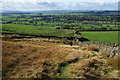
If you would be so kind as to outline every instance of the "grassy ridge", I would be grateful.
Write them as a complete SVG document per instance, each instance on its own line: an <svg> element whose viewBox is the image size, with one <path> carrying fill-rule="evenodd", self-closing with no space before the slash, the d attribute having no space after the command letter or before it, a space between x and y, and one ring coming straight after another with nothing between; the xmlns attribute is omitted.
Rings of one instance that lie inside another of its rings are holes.
<svg viewBox="0 0 120 80"><path fill-rule="evenodd" d="M120 43L118 41L118 31L106 31L108 32L103 31L101 32L80 32L83 36L84 37L90 40L91 41L96 41L110 43L118 43L116 44Z"/></svg>
<svg viewBox="0 0 120 80"><path fill-rule="evenodd" d="M38 35L47 36L51 36L66 37L73 36L74 32L70 30L56 30L56 29L52 27L40 26L25 25L13 24L2 24L2 28L3 32L15 33L20 34L29 34Z"/></svg>

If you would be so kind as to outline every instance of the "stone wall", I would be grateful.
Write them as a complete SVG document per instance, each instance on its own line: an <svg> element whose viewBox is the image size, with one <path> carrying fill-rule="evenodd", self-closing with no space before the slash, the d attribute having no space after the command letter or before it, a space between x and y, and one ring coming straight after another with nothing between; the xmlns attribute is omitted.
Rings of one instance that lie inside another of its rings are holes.
<svg viewBox="0 0 120 80"><path fill-rule="evenodd" d="M120 45L118 44L111 44L99 42L79 42L79 45L83 45L87 47L97 47L101 53L102 52L109 53L110 55L110 57L119 56L120 54Z"/></svg>

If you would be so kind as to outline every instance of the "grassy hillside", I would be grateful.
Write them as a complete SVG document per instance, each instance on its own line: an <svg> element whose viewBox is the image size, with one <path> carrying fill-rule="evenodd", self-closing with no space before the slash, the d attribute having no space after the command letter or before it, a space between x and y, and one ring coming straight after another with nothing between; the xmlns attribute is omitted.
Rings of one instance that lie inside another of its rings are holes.
<svg viewBox="0 0 120 80"><path fill-rule="evenodd" d="M84 37L90 40L91 41L96 41L110 43L118 43L118 31L111 31L107 32L109 31L105 32L104 31L100 32L80 32L83 36Z"/></svg>

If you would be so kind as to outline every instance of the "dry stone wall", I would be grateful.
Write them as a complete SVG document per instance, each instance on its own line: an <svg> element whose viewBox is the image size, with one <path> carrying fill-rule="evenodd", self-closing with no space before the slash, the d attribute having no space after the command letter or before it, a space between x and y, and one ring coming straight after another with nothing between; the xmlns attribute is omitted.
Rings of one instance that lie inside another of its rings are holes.
<svg viewBox="0 0 120 80"><path fill-rule="evenodd" d="M110 57L119 56L120 58L119 54L120 56L120 44L111 44L99 42L79 42L79 45L83 45L87 47L97 47L98 48L100 52L105 52L110 54Z"/></svg>

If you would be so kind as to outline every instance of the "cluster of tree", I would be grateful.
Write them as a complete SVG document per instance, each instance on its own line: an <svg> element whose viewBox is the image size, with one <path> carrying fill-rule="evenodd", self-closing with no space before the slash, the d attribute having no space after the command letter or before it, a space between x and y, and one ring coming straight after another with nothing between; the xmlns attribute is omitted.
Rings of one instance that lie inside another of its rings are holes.
<svg viewBox="0 0 120 80"><path fill-rule="evenodd" d="M39 26L44 26L49 25L49 23L53 22L57 23L58 21L58 24L52 24L52 26L61 26L56 28L57 29L74 29L74 27L77 27L75 28L79 30L83 30L87 29L83 27L85 26L79 27L77 26L80 26L76 23L88 24L92 24L101 26L104 25L108 25L107 28L89 28L89 30L97 30L97 29L101 30L105 30L109 28L110 30L109 26L110 27L109 25L115 25L115 24L116 23L116 25L119 25L120 25L120 23L117 23L115 21L117 21L118 16L87 16L71 15L46 15L39 14L35 15L25 15L13 16L9 16L10 19L2 19L2 23L5 24L11 24L9 23L18 24L32 25ZM71 25L63 25L65 23L69 24ZM63 23L63 24L59 24L59 23Z"/></svg>
<svg viewBox="0 0 120 80"><path fill-rule="evenodd" d="M72 22L70 23L74 22L85 21L111 21L111 22L115 21L113 22L117 21L117 16L86 16L72 15L63 15L65 16L57 15L48 15L46 16L42 16L42 19L40 20L43 20L47 22L63 22L63 21L67 23L68 23Z"/></svg>
<svg viewBox="0 0 120 80"><path fill-rule="evenodd" d="M86 16L72 15L22 15L20 16L10 16L10 18L13 18L13 21L26 21L30 23L33 23L35 20L37 22L38 21L53 22L59 22L70 23L74 23L83 21L87 21L92 24L96 24L95 23L89 22L89 21L101 21L105 22L106 21L113 22L117 21L117 17L119 16ZM97 22L98 25L102 25L100 24L98 24Z"/></svg>
<svg viewBox="0 0 120 80"><path fill-rule="evenodd" d="M70 25L62 25L64 26L56 27L56 29L70 29Z"/></svg>

